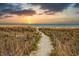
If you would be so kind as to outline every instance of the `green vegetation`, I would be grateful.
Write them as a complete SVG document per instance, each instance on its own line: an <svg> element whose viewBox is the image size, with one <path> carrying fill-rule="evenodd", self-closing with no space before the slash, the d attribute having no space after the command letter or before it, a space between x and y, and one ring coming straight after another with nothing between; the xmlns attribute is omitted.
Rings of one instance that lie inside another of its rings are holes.
<svg viewBox="0 0 79 59"><path fill-rule="evenodd" d="M79 29L77 28L73 28L75 29L69 28L71 29L67 28L66 29L64 28L40 28L39 30L43 32L51 38L52 44L54 47L54 51L53 49L50 55L53 56L51 55L58 56L75 56L79 55Z"/></svg>
<svg viewBox="0 0 79 59"><path fill-rule="evenodd" d="M1 25L0 30L0 55L3 56L7 56L5 55L10 56L21 56L19 55L23 56L21 55L25 56L23 55L29 55L31 52L32 51L37 49L37 44L40 38L40 37L39 33L36 32L36 28L28 26L11 26L13 27L9 26L5 26L4 28L4 26L2 27Z"/></svg>

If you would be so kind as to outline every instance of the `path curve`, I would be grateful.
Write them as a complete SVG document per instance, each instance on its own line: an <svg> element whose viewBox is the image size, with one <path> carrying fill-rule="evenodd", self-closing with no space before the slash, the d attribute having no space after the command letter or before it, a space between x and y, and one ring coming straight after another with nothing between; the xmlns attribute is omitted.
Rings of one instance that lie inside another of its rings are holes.
<svg viewBox="0 0 79 59"><path fill-rule="evenodd" d="M52 48L53 50L52 42L51 42L49 37L42 32L38 30L38 26L37 28L37 32L41 35L41 38L39 42L38 43L37 48L38 46L37 51L32 51L30 54L30 56L48 56L51 52Z"/></svg>

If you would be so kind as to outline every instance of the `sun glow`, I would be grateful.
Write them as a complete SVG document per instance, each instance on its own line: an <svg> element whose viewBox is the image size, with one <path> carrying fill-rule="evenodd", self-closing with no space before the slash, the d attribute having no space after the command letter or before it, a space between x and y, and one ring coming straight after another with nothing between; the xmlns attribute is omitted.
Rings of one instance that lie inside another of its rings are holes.
<svg viewBox="0 0 79 59"><path fill-rule="evenodd" d="M21 16L20 19L21 19L23 23L32 24L33 20L32 22L32 17L30 16Z"/></svg>
<svg viewBox="0 0 79 59"><path fill-rule="evenodd" d="M32 20L31 16L27 16L29 17L25 17L27 18L27 22L28 24L32 24Z"/></svg>

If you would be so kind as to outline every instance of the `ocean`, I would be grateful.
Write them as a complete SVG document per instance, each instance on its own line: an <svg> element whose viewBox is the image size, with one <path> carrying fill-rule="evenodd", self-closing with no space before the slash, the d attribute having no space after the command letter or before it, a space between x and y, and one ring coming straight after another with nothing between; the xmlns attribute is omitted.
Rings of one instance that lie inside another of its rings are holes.
<svg viewBox="0 0 79 59"><path fill-rule="evenodd" d="M35 26L38 27L36 26L43 27L79 27L79 24L23 24L11 23L0 23L0 25L6 26L10 25L9 26L15 25L13 26Z"/></svg>

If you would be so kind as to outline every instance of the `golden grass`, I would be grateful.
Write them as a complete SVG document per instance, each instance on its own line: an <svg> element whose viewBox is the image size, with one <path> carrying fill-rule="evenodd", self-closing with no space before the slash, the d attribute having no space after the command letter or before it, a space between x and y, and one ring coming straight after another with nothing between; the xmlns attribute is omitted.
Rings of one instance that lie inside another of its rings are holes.
<svg viewBox="0 0 79 59"><path fill-rule="evenodd" d="M51 38L52 44L54 47L54 51L53 49L50 55L53 55L58 56L56 55L61 56L75 56L79 55L79 28L40 28L41 29L39 30L43 32Z"/></svg>
<svg viewBox="0 0 79 59"><path fill-rule="evenodd" d="M31 51L38 49L37 48L37 44L40 38L40 37L39 33L37 33L35 28L34 27L26 26L4 26L6 27L2 26L0 28L0 56L7 56L5 55L10 56L23 56L21 55L25 56L23 55L29 55Z"/></svg>

